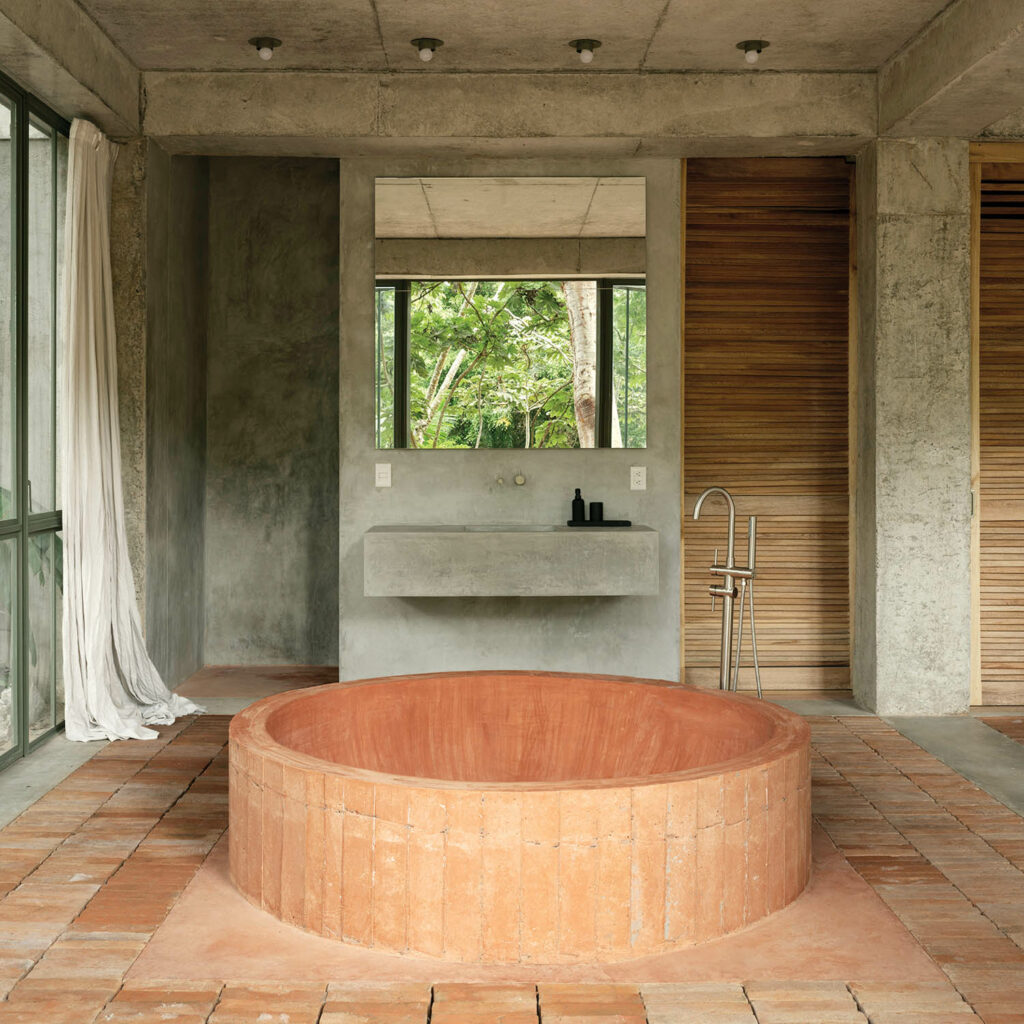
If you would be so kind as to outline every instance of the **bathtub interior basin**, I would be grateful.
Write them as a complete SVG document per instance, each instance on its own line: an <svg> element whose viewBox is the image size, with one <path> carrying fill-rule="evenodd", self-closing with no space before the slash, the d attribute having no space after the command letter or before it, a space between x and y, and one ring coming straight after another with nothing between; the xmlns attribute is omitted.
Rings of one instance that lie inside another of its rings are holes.
<svg viewBox="0 0 1024 1024"><path fill-rule="evenodd" d="M700 691L587 677L519 673L499 674L473 673L398 679L337 688L291 701L267 717L267 734L283 747L342 766L402 777L489 784L575 784L661 776L726 762L750 753L773 737L774 720L753 704L726 701Z"/></svg>

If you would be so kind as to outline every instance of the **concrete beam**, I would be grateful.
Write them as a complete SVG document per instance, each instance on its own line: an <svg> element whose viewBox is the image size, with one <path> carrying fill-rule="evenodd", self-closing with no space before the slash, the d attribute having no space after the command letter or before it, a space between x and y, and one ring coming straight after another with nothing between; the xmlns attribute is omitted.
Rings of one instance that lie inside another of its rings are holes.
<svg viewBox="0 0 1024 1024"><path fill-rule="evenodd" d="M449 238L443 239L403 238L377 239L375 245L375 269L378 277L493 277L556 278L564 274L641 275L645 272L646 238L614 238Z"/></svg>
<svg viewBox="0 0 1024 1024"><path fill-rule="evenodd" d="M1024 106L1024 7L1019 0L957 0L932 21L914 40L882 67L879 73L879 134L904 137L948 136L970 138L979 135L985 128Z"/></svg>
<svg viewBox="0 0 1024 1024"><path fill-rule="evenodd" d="M1024 138L1024 109L1019 109L989 125L981 135L982 139L1004 140L1019 140Z"/></svg>
<svg viewBox="0 0 1024 1024"><path fill-rule="evenodd" d="M123 140L139 134L140 74L129 60L73 0L0 0L0 67L20 84L69 120L76 116L88 118L115 140Z"/></svg>
<svg viewBox="0 0 1024 1024"><path fill-rule="evenodd" d="M294 153L303 155L348 156L438 152L438 147L476 148L485 156L537 153L558 157L588 150L610 156L685 156L691 143L703 154L740 145L773 152L852 152L876 133L876 83L872 74L574 74L320 73L294 72L190 73L148 72L144 78L147 101L143 131L173 152L232 154Z"/></svg>

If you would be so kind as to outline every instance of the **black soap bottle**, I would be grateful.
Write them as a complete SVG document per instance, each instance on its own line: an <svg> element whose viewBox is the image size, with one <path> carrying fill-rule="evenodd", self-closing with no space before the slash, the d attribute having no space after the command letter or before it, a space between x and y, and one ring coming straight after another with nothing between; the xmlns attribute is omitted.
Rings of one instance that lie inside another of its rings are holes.
<svg viewBox="0 0 1024 1024"><path fill-rule="evenodd" d="M576 487L574 497L571 504L571 518L573 522L581 522L585 521L585 503L581 495L581 489Z"/></svg>

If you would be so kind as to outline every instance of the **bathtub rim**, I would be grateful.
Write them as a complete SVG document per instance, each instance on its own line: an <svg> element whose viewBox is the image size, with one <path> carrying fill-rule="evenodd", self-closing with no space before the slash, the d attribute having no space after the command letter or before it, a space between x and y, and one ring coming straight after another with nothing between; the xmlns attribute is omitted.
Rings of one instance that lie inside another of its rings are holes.
<svg viewBox="0 0 1024 1024"><path fill-rule="evenodd" d="M459 791L547 792L625 788L693 781L768 765L809 746L810 726L800 715L773 703L739 693L703 688L668 680L600 674L518 669L483 670L419 673L376 677L292 690L262 698L232 717L229 729L229 748L232 761L242 757L245 751L306 772L415 789ZM739 702L771 721L772 733L768 740L753 749L732 758L674 772L613 778L503 782L447 779L386 773L322 759L290 748L270 736L267 725L273 714L293 701L315 699L326 692L405 681L492 676L524 676L554 679L578 679L657 687L696 694L708 699Z"/></svg>

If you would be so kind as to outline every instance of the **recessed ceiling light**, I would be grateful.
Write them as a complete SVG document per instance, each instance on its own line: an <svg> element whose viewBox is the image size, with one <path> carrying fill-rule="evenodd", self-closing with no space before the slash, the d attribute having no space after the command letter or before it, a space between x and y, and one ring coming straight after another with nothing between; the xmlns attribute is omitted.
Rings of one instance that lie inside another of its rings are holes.
<svg viewBox="0 0 1024 1024"><path fill-rule="evenodd" d="M443 41L437 38L425 37L411 39L411 44L417 49L420 60L424 62L429 62L432 58L436 49L444 45Z"/></svg>
<svg viewBox="0 0 1024 1024"><path fill-rule="evenodd" d="M264 61L269 61L273 56L275 49L282 45L282 41L276 38L267 36L249 38L249 44L255 47L260 58Z"/></svg>
<svg viewBox="0 0 1024 1024"><path fill-rule="evenodd" d="M594 51L602 45L600 41L592 39L577 39L569 42L569 46L573 47L579 55L581 62L585 64L592 63L594 56Z"/></svg>
<svg viewBox="0 0 1024 1024"><path fill-rule="evenodd" d="M745 55L745 61L752 65L757 64L761 52L771 44L767 40L756 39L740 41L736 45L737 49L743 50Z"/></svg>

